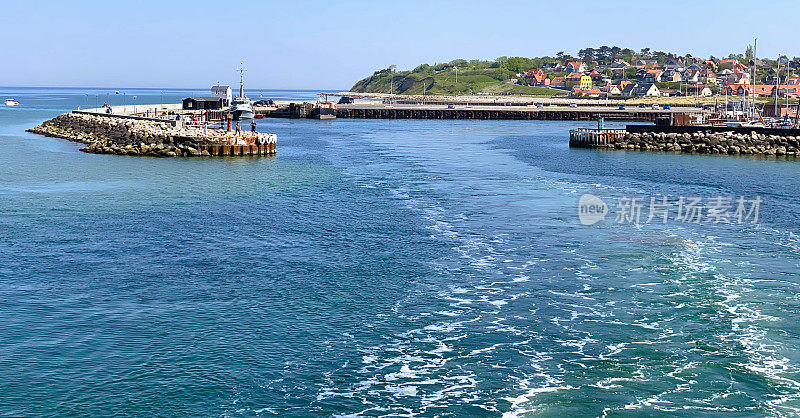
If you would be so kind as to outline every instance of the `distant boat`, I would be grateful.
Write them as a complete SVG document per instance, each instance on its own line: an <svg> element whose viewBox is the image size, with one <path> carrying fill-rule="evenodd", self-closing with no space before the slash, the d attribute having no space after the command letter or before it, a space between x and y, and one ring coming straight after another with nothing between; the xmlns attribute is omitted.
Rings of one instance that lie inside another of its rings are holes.
<svg viewBox="0 0 800 418"><path fill-rule="evenodd" d="M240 92L239 97L233 99L232 104L231 111L235 120L254 119L255 114L252 108L252 101L244 95L243 80L243 66L240 66Z"/></svg>
<svg viewBox="0 0 800 418"><path fill-rule="evenodd" d="M8 106L17 106L20 104L14 99L10 98L5 100L5 105Z"/></svg>
<svg viewBox="0 0 800 418"><path fill-rule="evenodd" d="M728 121L726 124L727 127L734 128L762 128L766 126L762 123L757 121Z"/></svg>

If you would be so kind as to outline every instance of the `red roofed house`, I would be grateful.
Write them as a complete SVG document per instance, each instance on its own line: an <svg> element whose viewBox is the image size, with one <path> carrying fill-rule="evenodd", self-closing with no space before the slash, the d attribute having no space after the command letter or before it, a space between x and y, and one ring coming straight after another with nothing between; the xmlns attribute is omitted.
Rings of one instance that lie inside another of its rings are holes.
<svg viewBox="0 0 800 418"><path fill-rule="evenodd" d="M699 79L700 71L696 69L687 69L686 71L685 69L683 76L683 80L688 83L695 83L699 82Z"/></svg>
<svg viewBox="0 0 800 418"><path fill-rule="evenodd" d="M603 94L603 92L598 88L593 88L588 91L588 96L594 98L598 98L602 96Z"/></svg>
<svg viewBox="0 0 800 418"><path fill-rule="evenodd" d="M549 86L551 83L551 81L545 74L541 69L536 68L528 71L525 74L526 77L530 77L531 79L530 86Z"/></svg>
<svg viewBox="0 0 800 418"><path fill-rule="evenodd" d="M699 75L699 81L706 84L712 84L717 82L717 79L715 74L712 70L708 69L704 70L702 70Z"/></svg>
<svg viewBox="0 0 800 418"><path fill-rule="evenodd" d="M572 87L570 93L570 97L583 97L588 91L589 90L576 85Z"/></svg>
<svg viewBox="0 0 800 418"><path fill-rule="evenodd" d="M662 88L663 89L659 89L661 96L666 96L670 97L682 95L678 89L674 89Z"/></svg>
<svg viewBox="0 0 800 418"><path fill-rule="evenodd" d="M733 84L728 86L726 90L728 95L750 96L755 90L755 95L760 96L772 96L773 94L774 85L770 85L758 84L754 85L746 84Z"/></svg>
<svg viewBox="0 0 800 418"><path fill-rule="evenodd" d="M566 86L570 88L576 85L580 85L581 79L584 75L583 73L579 72L573 72L571 73L565 77L565 80Z"/></svg>
<svg viewBox="0 0 800 418"><path fill-rule="evenodd" d="M725 77L725 81L729 84L748 84L750 81L750 76L749 72L738 70L740 69L734 69L733 72Z"/></svg>
<svg viewBox="0 0 800 418"><path fill-rule="evenodd" d="M618 83L618 88L620 91L620 95L623 90L624 90L627 85L632 84L633 84L633 82L628 80L623 80Z"/></svg>
<svg viewBox="0 0 800 418"><path fill-rule="evenodd" d="M786 84L789 85L800 85L800 77L788 77L786 80Z"/></svg>
<svg viewBox="0 0 800 418"><path fill-rule="evenodd" d="M570 93L570 97L585 97L598 98L602 96L603 92L598 88L587 88L578 86L574 86Z"/></svg>
<svg viewBox="0 0 800 418"><path fill-rule="evenodd" d="M645 82L650 83L659 82L660 80L661 75L664 71L657 69L651 69L646 72L642 78L642 81Z"/></svg>
<svg viewBox="0 0 800 418"><path fill-rule="evenodd" d="M791 85L777 85L778 89L777 92L779 96L796 96L800 95L800 85L795 84Z"/></svg>
<svg viewBox="0 0 800 418"><path fill-rule="evenodd" d="M566 65L566 71L576 73L574 72L579 72L581 73L586 71L586 65L582 62L571 62Z"/></svg>
<svg viewBox="0 0 800 418"><path fill-rule="evenodd" d="M589 74L589 75L592 79L593 82L599 84L605 82L609 77L605 74L599 72L595 69L593 69Z"/></svg>
<svg viewBox="0 0 800 418"><path fill-rule="evenodd" d="M620 89L617 85L611 84L600 88L601 91L604 92L608 93L610 95L618 95L622 94Z"/></svg>

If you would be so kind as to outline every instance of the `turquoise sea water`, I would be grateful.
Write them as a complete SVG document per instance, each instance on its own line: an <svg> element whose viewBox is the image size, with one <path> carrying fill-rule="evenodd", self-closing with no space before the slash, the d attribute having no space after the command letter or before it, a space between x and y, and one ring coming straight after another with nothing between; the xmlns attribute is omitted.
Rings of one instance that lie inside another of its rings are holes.
<svg viewBox="0 0 800 418"><path fill-rule="evenodd" d="M592 123L517 121L341 120L259 120L259 131L278 133L278 157L248 159L157 159L83 154L78 144L24 133L25 129L111 92L112 104L120 104L112 90L0 88L0 98L15 97L22 105L0 111L0 415L313 416L350 415L496 416L793 415L800 413L800 196L800 161L568 149L567 130ZM610 205L623 196L762 197L758 224L616 223L613 214L597 225L583 226L578 222L577 201L583 193L594 193ZM160 102L160 90L126 90L141 103ZM264 91L264 98L312 98L315 92ZM169 101L203 92L165 90Z"/></svg>

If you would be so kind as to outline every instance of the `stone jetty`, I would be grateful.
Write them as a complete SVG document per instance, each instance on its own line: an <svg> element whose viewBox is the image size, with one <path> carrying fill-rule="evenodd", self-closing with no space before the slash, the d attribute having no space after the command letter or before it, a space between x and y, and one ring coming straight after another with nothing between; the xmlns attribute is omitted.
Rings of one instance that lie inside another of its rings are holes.
<svg viewBox="0 0 800 418"><path fill-rule="evenodd" d="M140 156L169 157L230 156L262 155L274 155L276 151L276 134L244 132L238 135L221 129L204 129L200 127L185 127L175 121L74 112L62 114L27 131L47 136L61 138L88 145L80 150L89 153Z"/></svg>
<svg viewBox="0 0 800 418"><path fill-rule="evenodd" d="M786 131L782 134L778 132L758 132L754 130L703 130L699 127L693 132L664 132L657 129L631 129L631 125L627 131L614 130L611 134L605 130L587 129L577 129L570 132L570 147L587 148L629 150L673 152L704 154L750 155L800 157L800 133Z"/></svg>

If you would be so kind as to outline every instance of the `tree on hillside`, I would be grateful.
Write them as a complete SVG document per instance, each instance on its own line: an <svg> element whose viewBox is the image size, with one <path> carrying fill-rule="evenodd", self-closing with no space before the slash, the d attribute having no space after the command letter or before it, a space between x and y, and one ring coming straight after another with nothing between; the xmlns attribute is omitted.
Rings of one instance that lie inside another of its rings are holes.
<svg viewBox="0 0 800 418"><path fill-rule="evenodd" d="M490 67L492 63L488 61L484 60L470 60L468 63L469 67L473 69L483 69L488 68Z"/></svg>
<svg viewBox="0 0 800 418"><path fill-rule="evenodd" d="M584 62L587 63L591 63L594 59L595 53L595 49L593 48L583 48L585 49L581 49L578 53L578 57Z"/></svg>
<svg viewBox="0 0 800 418"><path fill-rule="evenodd" d="M490 68L501 68L506 61L508 60L508 56L502 56L495 59L495 60L490 66Z"/></svg>
<svg viewBox="0 0 800 418"><path fill-rule="evenodd" d="M672 54L660 51L653 51L652 56L659 64L663 64L670 55L672 55Z"/></svg>
<svg viewBox="0 0 800 418"><path fill-rule="evenodd" d="M745 56L744 57L746 61L750 62L754 57L754 49L752 45L748 45L745 52Z"/></svg>
<svg viewBox="0 0 800 418"><path fill-rule="evenodd" d="M412 72L417 73L427 73L431 72L432 67L428 64L424 63L418 66L412 70Z"/></svg>
<svg viewBox="0 0 800 418"><path fill-rule="evenodd" d="M604 64L608 64L609 60L611 57L612 52L610 47L604 45L600 47L599 47L595 54L595 58L601 63Z"/></svg>
<svg viewBox="0 0 800 418"><path fill-rule="evenodd" d="M520 57L512 57L507 59L502 67L514 73L521 73L526 71L534 67L533 60L528 58Z"/></svg>

